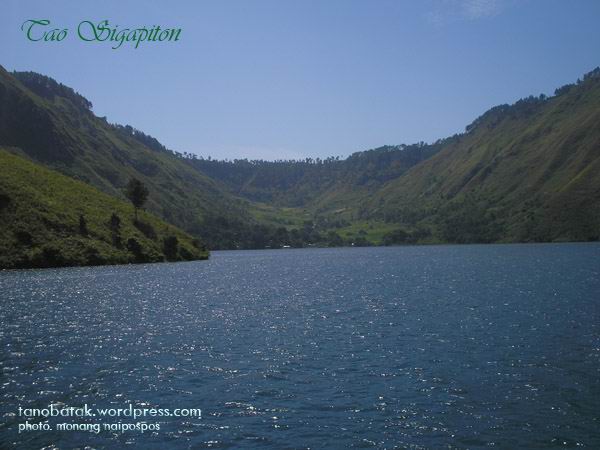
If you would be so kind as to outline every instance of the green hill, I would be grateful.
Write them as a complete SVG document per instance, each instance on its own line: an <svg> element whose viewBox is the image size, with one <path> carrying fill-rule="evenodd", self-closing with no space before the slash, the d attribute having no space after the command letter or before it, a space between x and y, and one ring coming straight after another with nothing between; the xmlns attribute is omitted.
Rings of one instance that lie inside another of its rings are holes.
<svg viewBox="0 0 600 450"><path fill-rule="evenodd" d="M54 267L59 266L90 265L206 259L209 255L201 243L173 226L165 223L149 213L141 212L136 222L133 217L133 207L84 183L64 176L0 148L0 165L3 173L0 177L0 268Z"/></svg>
<svg viewBox="0 0 600 450"><path fill-rule="evenodd" d="M216 249L357 245L448 242L497 242L591 240L599 239L599 224L600 88L600 68L591 72L575 84L559 88L553 96L528 97L511 105L496 106L467 126L465 132L430 144L394 145L356 153L346 158L307 159L300 161L221 161L170 151L152 137L129 126L114 125L93 114L89 101L69 88L45 76L29 72L8 73L0 67L0 144L41 164L89 184L114 197L123 199L123 188L131 177L139 178L152 192L147 209Z"/></svg>
<svg viewBox="0 0 600 450"><path fill-rule="evenodd" d="M245 202L230 195L218 183L189 166L182 157L168 150L153 138L129 126L114 125L93 114L91 102L67 87L46 76L30 72L9 73L0 66L0 145L11 148L18 148L35 162L92 185L110 195L123 198L123 189L130 178L135 177L148 186L152 194L148 202L148 209L160 217L199 238L211 246L219 241L221 233L228 231L213 227L215 220L238 221L250 225L252 221Z"/></svg>
<svg viewBox="0 0 600 450"><path fill-rule="evenodd" d="M551 97L529 97L511 105L502 105L491 109L467 127L466 133L444 147L434 156L387 185L361 206L361 215L431 231L432 240L446 242L477 242L568 241L598 240L600 232L600 69L595 69L576 84L562 87Z"/></svg>
<svg viewBox="0 0 600 450"><path fill-rule="evenodd" d="M388 181L399 177L409 169L436 153L441 147L441 142L431 145L423 144L388 146L361 152L357 152L345 159L335 158L282 161L242 160L227 161L210 159L190 159L190 164L206 175L225 184L232 193L252 201L266 203L280 207L296 207L300 208L310 206L316 211L325 212L336 208L336 203L343 207L350 199L354 200L374 192Z"/></svg>
<svg viewBox="0 0 600 450"><path fill-rule="evenodd" d="M226 185L232 193L261 203L252 210L260 219L292 227L309 223L314 235L335 232L344 243L396 244L422 242L517 242L530 241L597 240L600 233L600 69L596 69L574 84L557 89L555 95L524 98L514 104L494 107L466 127L465 132L432 144L386 147L354 154L346 159L335 159L296 161L230 161L196 160L191 165Z"/></svg>

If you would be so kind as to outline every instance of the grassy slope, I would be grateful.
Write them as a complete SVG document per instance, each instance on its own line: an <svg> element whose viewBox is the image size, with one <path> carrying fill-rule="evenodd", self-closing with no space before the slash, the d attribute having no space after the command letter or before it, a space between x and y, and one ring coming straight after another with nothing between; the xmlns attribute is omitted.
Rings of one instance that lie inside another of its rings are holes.
<svg viewBox="0 0 600 450"><path fill-rule="evenodd" d="M390 183L363 207L373 216L410 225L417 223L431 225L438 240L462 242L493 241L537 241L598 239L600 232L600 116L600 79L594 78L572 88L569 92L532 105L514 105L504 112L492 113L470 131L427 161L415 167L402 177Z"/></svg>
<svg viewBox="0 0 600 450"><path fill-rule="evenodd" d="M166 258L164 254L164 237L175 236L178 242L178 253L170 259L205 259L209 254L188 235L148 213L141 213L139 219L145 226L136 227L133 222L133 207L86 184L62 175L4 150L0 149L0 258L0 268L39 267L162 261ZM121 218L120 234L123 245L118 248L113 244L113 236L108 224L113 212ZM133 252L127 249L127 240L133 237L141 246L141 252ZM87 235L80 233L79 222L80 214L85 217L87 224ZM152 229L156 236L152 237Z"/></svg>
<svg viewBox="0 0 600 450"><path fill-rule="evenodd" d="M95 186L112 195L122 197L122 188L131 176L139 178L151 188L150 211L221 248L253 248L268 231L263 225L295 231L312 222L323 235L334 229L349 242L361 236L374 243L383 243L387 234L398 231L410 233L409 242L472 242L573 240L597 239L599 232L598 171L600 87L598 78L590 79L551 99L491 109L468 132L427 146L410 146L410 153L393 146L358 153L345 160L316 164L298 163L189 161L158 150L98 118L67 95L40 95L0 68L0 144L19 147L35 160Z"/></svg>
<svg viewBox="0 0 600 450"><path fill-rule="evenodd" d="M251 217L246 211L246 202L237 199L220 187L218 183L189 166L184 160L167 151L157 151L108 123L77 103L75 99L51 92L45 95L27 86L14 76L0 67L0 146L19 148L33 160L69 176L84 181L113 196L123 198L123 189L130 177L136 177L147 185L151 193L148 203L148 209L173 224L206 241L204 221L207 217L226 216L244 220Z"/></svg>
<svg viewBox="0 0 600 450"><path fill-rule="evenodd" d="M336 160L321 164L278 162L230 162L200 161L195 166L227 185L235 193L260 202L252 204L251 212L257 220L291 229L308 220L318 224L322 233L334 228L347 242L360 235L377 244L383 243L387 234L398 231L397 236L389 242L486 242L596 240L600 237L600 71L596 70L587 75L583 82L560 89L559 94L549 98L529 98L512 105L503 105L491 109L469 126L467 132L424 147L424 161L397 160L402 151L392 147L357 153L346 160ZM402 162L398 171L392 164Z"/></svg>
<svg viewBox="0 0 600 450"><path fill-rule="evenodd" d="M600 237L600 95L600 79L597 71L593 76L549 99L531 98L510 106L504 105L486 112L466 133L442 141L440 151L382 186L351 185L343 182L327 184L299 208L279 208L271 204L252 210L259 219L282 224L290 228L319 215L325 217L346 241L361 235L374 244L384 243L386 235L398 230L408 233L405 242L485 242L595 240Z"/></svg>

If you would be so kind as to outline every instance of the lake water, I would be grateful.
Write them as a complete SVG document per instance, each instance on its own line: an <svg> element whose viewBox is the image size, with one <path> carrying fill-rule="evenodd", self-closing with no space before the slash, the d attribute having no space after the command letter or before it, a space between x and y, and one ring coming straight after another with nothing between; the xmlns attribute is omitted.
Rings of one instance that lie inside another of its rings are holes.
<svg viewBox="0 0 600 450"><path fill-rule="evenodd" d="M513 448L600 448L600 244L550 245L430 246L415 247L214 252L209 262L0 272L0 345L0 448L185 448ZM46 408L50 404L100 407L201 408L202 418L38 419L30 423L159 422L160 432L17 431L26 418L17 416L18 408Z"/></svg>

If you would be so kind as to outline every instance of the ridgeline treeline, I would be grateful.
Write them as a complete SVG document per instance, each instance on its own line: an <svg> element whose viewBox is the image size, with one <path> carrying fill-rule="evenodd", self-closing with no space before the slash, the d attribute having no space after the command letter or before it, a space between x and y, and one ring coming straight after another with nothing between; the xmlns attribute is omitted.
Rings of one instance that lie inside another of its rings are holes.
<svg viewBox="0 0 600 450"><path fill-rule="evenodd" d="M599 239L600 227L600 69L595 69L573 84L558 88L552 96L540 95L490 109L466 127L465 132L433 143L387 146L353 154L349 157L284 161L217 160L169 150L156 139L130 126L113 124L93 114L92 103L78 93L48 77L30 72L8 72L0 67L0 146L28 161L20 163L43 166L90 186L119 201L126 201L127 183L136 178L148 191L146 211L197 239L196 245L184 245L185 249L264 248L353 245L381 245L415 243L527 242ZM22 242L15 236L21 232L4 224L1 244L9 255L15 246L38 248L48 236L38 230ZM15 199L18 189L26 190L27 180L18 183L6 168L0 178ZM168 259L163 247L146 242L148 260ZM77 229L78 213L72 210L64 234L83 239ZM148 237L132 223L131 233L138 242ZM17 265L44 265L37 256L34 263L24 260ZM7 206L2 206L0 219L7 225ZM96 229L97 222L85 217L87 228ZM100 233L102 242L112 245L110 235ZM57 215L63 204L50 202ZM121 254L119 261L132 260L131 254ZM192 242L180 234L177 242Z"/></svg>

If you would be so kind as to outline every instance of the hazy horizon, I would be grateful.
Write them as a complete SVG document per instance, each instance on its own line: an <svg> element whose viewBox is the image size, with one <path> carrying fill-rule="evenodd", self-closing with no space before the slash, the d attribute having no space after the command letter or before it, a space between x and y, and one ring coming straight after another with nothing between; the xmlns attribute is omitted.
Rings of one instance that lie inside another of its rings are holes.
<svg viewBox="0 0 600 450"><path fill-rule="evenodd" d="M0 64L8 70L37 71L73 88L93 102L95 114L115 123L129 124L153 136L173 150L221 159L247 158L268 160L311 157L346 156L354 152L389 145L429 142L463 131L465 126L493 105L512 102L529 95L552 94L555 88L574 81L599 64L600 30L595 21L600 12L600 2L586 1L575 3L498 0L469 0L413 2L306 2L302 3L265 1L216 4L182 2L166 13L160 6L139 2L74 5L34 1L27 4L9 0L0 19L1 33ZM59 43L27 42L20 28L24 20L31 19L50 19L55 27L68 27L72 34L81 20L108 20L120 28L157 25L183 28L180 42L113 49L106 45L69 39Z"/></svg>

